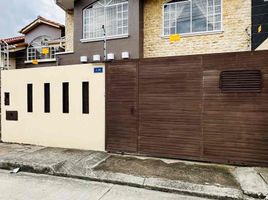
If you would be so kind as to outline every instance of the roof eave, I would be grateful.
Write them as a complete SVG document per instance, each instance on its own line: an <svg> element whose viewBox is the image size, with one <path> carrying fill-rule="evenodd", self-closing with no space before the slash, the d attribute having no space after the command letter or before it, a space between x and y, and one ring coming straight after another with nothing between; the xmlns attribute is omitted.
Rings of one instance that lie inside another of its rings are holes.
<svg viewBox="0 0 268 200"><path fill-rule="evenodd" d="M39 18L37 19L30 24L25 27L18 32L22 34L27 34L29 32L37 26L41 25L39 24L44 24L60 29L65 27L62 25L51 23L47 21L43 20Z"/></svg>
<svg viewBox="0 0 268 200"><path fill-rule="evenodd" d="M73 12L74 6L74 1L76 0L55 0L56 4L60 7L67 12Z"/></svg>

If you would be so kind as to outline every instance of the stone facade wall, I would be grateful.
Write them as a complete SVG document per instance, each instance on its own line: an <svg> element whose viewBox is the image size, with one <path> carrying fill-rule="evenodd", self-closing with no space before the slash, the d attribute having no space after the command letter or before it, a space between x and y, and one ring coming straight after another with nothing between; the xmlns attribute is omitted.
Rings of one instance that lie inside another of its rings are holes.
<svg viewBox="0 0 268 200"><path fill-rule="evenodd" d="M65 25L66 37L65 35L66 41L66 47L65 47L67 52L71 52L73 51L74 35L74 14L72 13L67 13L66 11L66 17L65 21L66 19Z"/></svg>
<svg viewBox="0 0 268 200"><path fill-rule="evenodd" d="M144 57L159 57L166 56L185 55L209 53L229 52L242 51L247 51L251 49L251 0L223 0L223 31L216 34L209 34L188 36L182 37L180 41L172 44L170 43L168 38L161 37L162 33L162 6L167 0L145 0L144 7Z"/></svg>

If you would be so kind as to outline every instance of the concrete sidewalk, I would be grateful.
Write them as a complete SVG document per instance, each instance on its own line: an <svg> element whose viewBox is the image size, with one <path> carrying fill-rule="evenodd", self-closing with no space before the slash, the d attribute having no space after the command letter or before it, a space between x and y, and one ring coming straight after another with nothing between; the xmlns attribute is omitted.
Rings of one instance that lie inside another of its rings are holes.
<svg viewBox="0 0 268 200"><path fill-rule="evenodd" d="M265 168L249 168L221 165L217 165L192 162L187 162L175 160L168 160L127 156L112 155L104 152L87 151L57 148L49 148L38 146L0 143L0 168L5 169L12 169L20 167L22 171L83 179L138 187L183 194L191 195L201 197L220 199L247 199L254 198L265 199L268 195L268 188L267 184L268 170Z"/></svg>

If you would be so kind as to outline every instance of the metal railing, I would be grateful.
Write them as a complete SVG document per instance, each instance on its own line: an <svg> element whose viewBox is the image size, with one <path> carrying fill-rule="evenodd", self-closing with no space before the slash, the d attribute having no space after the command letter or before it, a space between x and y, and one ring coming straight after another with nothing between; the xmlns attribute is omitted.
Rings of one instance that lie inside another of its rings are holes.
<svg viewBox="0 0 268 200"><path fill-rule="evenodd" d="M9 68L9 46L4 40L0 40L0 69L3 70L8 70Z"/></svg>
<svg viewBox="0 0 268 200"><path fill-rule="evenodd" d="M56 55L55 54L62 51L62 48L59 46L41 46L37 47L28 47L27 50L27 61L40 60L47 60L56 59Z"/></svg>

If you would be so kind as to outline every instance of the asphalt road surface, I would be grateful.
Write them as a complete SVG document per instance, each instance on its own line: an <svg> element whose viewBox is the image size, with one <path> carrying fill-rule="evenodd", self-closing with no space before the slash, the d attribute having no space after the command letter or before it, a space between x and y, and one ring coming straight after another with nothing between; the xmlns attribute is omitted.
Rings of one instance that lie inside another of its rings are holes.
<svg viewBox="0 0 268 200"><path fill-rule="evenodd" d="M204 200L203 198L199 198L167 193L131 187L95 182L74 179L57 177L27 173L10 174L9 171L0 170L0 200Z"/></svg>

